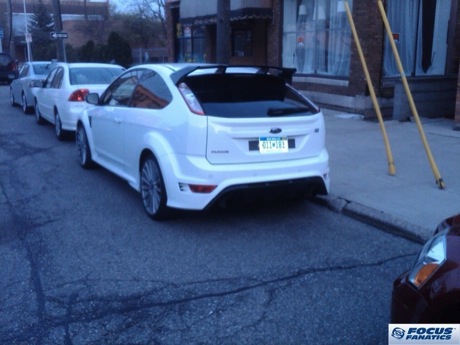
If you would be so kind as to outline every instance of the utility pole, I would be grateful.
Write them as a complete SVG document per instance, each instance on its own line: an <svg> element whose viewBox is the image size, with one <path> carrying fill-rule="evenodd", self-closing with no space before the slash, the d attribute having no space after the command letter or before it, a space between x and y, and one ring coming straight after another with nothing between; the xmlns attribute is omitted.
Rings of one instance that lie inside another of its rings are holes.
<svg viewBox="0 0 460 345"><path fill-rule="evenodd" d="M216 42L216 57L217 63L225 64L229 64L230 60L231 37L230 24L230 0L217 0L217 5Z"/></svg>
<svg viewBox="0 0 460 345"><path fill-rule="evenodd" d="M59 33L63 30L61 13L60 4L60 0L53 0L53 14L55 31ZM57 60L62 62L66 62L66 55L64 43L63 38L59 37L56 38Z"/></svg>
<svg viewBox="0 0 460 345"><path fill-rule="evenodd" d="M25 37L27 53L27 61L31 62L31 49L30 44L31 40L30 39L31 37L28 30L28 22L26 6L26 0L23 0L24 16L25 33Z"/></svg>
<svg viewBox="0 0 460 345"><path fill-rule="evenodd" d="M9 31L8 42L10 55L11 55L13 59L17 59L16 58L13 36L12 14L12 5L11 0L7 0L8 21L8 33Z"/></svg>

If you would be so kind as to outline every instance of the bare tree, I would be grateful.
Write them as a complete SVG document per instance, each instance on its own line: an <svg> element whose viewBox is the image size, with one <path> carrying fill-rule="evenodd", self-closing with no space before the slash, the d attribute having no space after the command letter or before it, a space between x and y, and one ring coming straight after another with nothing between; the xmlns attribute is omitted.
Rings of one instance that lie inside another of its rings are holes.
<svg viewBox="0 0 460 345"><path fill-rule="evenodd" d="M144 17L150 20L161 24L162 33L166 38L166 31L165 10L166 0L139 0L134 5L137 10L136 12L140 14Z"/></svg>
<svg viewBox="0 0 460 345"><path fill-rule="evenodd" d="M120 33L129 41L136 45L140 45L144 48L149 48L152 44L161 45L164 43L164 37L160 23L147 18L139 13L132 12L130 13L126 13L118 14L112 18L117 22L116 30Z"/></svg>
<svg viewBox="0 0 460 345"><path fill-rule="evenodd" d="M111 20L98 20L86 19L88 20L78 21L75 25L75 29L77 30L93 41L97 44L101 44L105 43L109 34L113 29L113 24Z"/></svg>

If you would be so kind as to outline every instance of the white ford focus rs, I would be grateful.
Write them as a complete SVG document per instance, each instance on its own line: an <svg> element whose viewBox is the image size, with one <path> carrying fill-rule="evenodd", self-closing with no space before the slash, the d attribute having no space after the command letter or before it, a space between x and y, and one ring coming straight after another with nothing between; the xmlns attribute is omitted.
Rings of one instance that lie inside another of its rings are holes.
<svg viewBox="0 0 460 345"><path fill-rule="evenodd" d="M101 95L90 93L85 100L94 105L83 111L78 117L76 139L79 163L85 168L97 163L124 179L141 194L143 205L148 215L154 219L163 219L172 208L202 210L215 203L236 202L252 198L312 196L318 194L327 194L329 189L329 158L325 143L325 129L323 115L319 108L289 84L295 70L271 67L243 67L219 65L175 64L153 64L132 67L119 76Z"/></svg>

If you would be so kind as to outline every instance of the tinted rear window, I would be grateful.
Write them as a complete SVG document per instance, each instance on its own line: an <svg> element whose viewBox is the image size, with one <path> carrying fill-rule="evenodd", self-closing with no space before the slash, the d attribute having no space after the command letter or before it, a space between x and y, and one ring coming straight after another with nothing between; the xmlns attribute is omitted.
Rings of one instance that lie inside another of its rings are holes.
<svg viewBox="0 0 460 345"><path fill-rule="evenodd" d="M74 85L91 84L109 84L119 75L124 71L120 68L104 67L83 67L81 68L74 68L70 69L70 84Z"/></svg>
<svg viewBox="0 0 460 345"><path fill-rule="evenodd" d="M40 75L47 75L49 72L50 71L49 66L52 66L49 64L35 64L31 65L33 66L34 73Z"/></svg>
<svg viewBox="0 0 460 345"><path fill-rule="evenodd" d="M310 102L291 87L285 83L283 79L269 75L247 74L236 74L228 73L226 74L213 74L190 76L184 81L193 92L202 105L205 114L214 116L240 118L245 117L290 116L298 116L315 113L319 112Z"/></svg>

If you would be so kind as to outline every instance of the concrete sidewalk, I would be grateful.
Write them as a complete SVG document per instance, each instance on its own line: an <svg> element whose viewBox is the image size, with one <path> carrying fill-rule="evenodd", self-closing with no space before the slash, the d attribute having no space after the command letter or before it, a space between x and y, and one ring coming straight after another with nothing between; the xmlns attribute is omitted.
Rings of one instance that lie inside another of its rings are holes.
<svg viewBox="0 0 460 345"><path fill-rule="evenodd" d="M449 216L460 213L460 131L453 131L454 120L420 118L435 163L445 186L444 190L439 188L415 122L401 122L392 120L384 122L394 161L396 171L394 176L389 174L388 163L382 132L378 121L363 120L363 116L323 109L326 126L326 144L330 154L331 182L330 194L325 197L319 197L318 201L337 211L422 242L429 238L440 221Z"/></svg>

